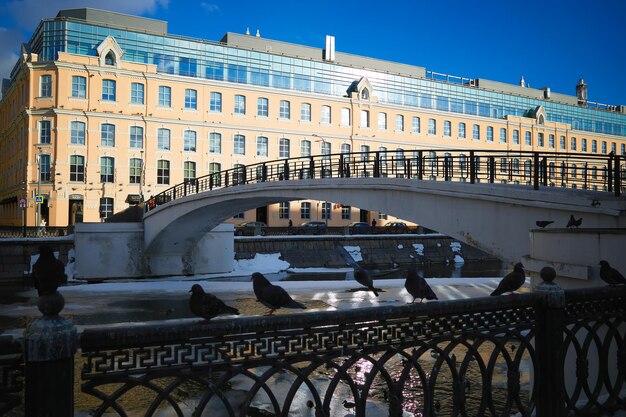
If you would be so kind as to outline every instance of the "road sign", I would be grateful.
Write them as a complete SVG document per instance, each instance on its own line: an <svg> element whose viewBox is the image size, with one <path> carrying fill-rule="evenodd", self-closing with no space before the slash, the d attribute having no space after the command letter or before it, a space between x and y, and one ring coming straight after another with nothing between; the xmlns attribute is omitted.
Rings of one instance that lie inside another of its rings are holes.
<svg viewBox="0 0 626 417"><path fill-rule="evenodd" d="M35 200L36 204L42 204L44 199L44 196L38 195L36 197L35 195Z"/></svg>
<svg viewBox="0 0 626 417"><path fill-rule="evenodd" d="M26 206L26 200L24 199L20 199L19 204L20 208L25 208Z"/></svg>

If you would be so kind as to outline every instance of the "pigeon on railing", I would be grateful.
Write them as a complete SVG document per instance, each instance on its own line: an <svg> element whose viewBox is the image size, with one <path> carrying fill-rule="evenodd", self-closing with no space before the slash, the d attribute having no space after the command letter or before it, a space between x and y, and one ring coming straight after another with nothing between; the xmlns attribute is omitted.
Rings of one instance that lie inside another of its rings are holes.
<svg viewBox="0 0 626 417"><path fill-rule="evenodd" d="M420 298L420 304L424 299L429 300L438 299L436 295L432 289L423 277L418 274L414 266L407 271L407 275L405 283L405 288L412 297L413 295L413 301L410 303L414 303L417 298Z"/></svg>
<svg viewBox="0 0 626 417"><path fill-rule="evenodd" d="M500 295L504 293L510 292L512 293L519 289L525 282L525 272L522 264L518 262L514 265L514 270L505 276L500 282L497 287L490 295L495 296Z"/></svg>
<svg viewBox="0 0 626 417"><path fill-rule="evenodd" d="M238 309L228 306L221 300L212 294L206 293L202 287L198 284L194 284L189 292L193 293L192 294L189 301L189 306L192 313L199 317L209 320L219 315L239 315L240 313Z"/></svg>
<svg viewBox="0 0 626 417"><path fill-rule="evenodd" d="M374 295L378 297L379 295L373 285L373 280L370 275L369 272L362 268L357 265L354 269L354 276L356 281L374 293Z"/></svg>
<svg viewBox="0 0 626 417"><path fill-rule="evenodd" d="M568 228L573 227L574 227L578 228L582 223L582 217L578 219L575 219L573 215L571 215L566 227Z"/></svg>
<svg viewBox="0 0 626 417"><path fill-rule="evenodd" d="M307 309L304 305L292 299L290 295L280 286L271 284L261 273L257 272L252 274L251 280L253 281L253 289L257 298L262 304L271 309L268 315L271 315L275 310L283 307L288 308L294 308Z"/></svg>
<svg viewBox="0 0 626 417"><path fill-rule="evenodd" d="M614 268L612 268L606 260L602 260L598 263L601 267L600 272L600 278L608 284L611 285L615 285L626 284L626 279L619 271Z"/></svg>

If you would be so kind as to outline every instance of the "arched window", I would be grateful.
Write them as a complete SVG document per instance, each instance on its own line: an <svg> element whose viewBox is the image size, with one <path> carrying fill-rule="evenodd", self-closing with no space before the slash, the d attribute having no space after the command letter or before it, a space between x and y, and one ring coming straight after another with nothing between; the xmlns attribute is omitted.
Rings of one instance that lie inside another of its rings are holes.
<svg viewBox="0 0 626 417"><path fill-rule="evenodd" d="M115 54L111 51L110 51L106 54L105 59L105 65L115 66L116 58L115 59Z"/></svg>
<svg viewBox="0 0 626 417"><path fill-rule="evenodd" d="M370 95L369 94L369 90L367 88L363 88L361 92L361 99L365 100L369 100Z"/></svg>

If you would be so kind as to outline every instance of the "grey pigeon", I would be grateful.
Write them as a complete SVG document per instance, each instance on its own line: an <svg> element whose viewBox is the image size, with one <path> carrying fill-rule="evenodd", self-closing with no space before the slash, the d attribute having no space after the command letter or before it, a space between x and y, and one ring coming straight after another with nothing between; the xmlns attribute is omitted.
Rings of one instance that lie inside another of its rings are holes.
<svg viewBox="0 0 626 417"><path fill-rule="evenodd" d="M67 279L65 272L65 268L62 262L56 258L51 247L46 244L44 244L39 247L39 257L33 266L33 272L34 284L39 296L48 294L52 294L56 292L59 285Z"/></svg>
<svg viewBox="0 0 626 417"><path fill-rule="evenodd" d="M294 308L307 309L304 305L292 299L290 295L280 286L271 284L261 273L256 272L252 274L251 280L253 281L253 290L258 300L272 311L269 312L270 316L275 310L283 307L288 308Z"/></svg>
<svg viewBox="0 0 626 417"><path fill-rule="evenodd" d="M438 299L436 295L424 278L418 274L415 268L411 267L408 271L405 283L405 287L409 294L413 297L413 301L410 303L414 303L417 298L420 298L420 302L423 302L423 299L431 300Z"/></svg>
<svg viewBox="0 0 626 417"><path fill-rule="evenodd" d="M240 315L238 309L228 306L221 300L212 294L205 292L199 284L194 284L190 291L192 294L189 301L189 306L192 313L197 316L209 320L219 315Z"/></svg>
<svg viewBox="0 0 626 417"><path fill-rule="evenodd" d="M378 297L379 295L373 285L373 280L368 272L362 268L358 266L354 268L354 276L356 281L370 290L374 293L374 295Z"/></svg>
<svg viewBox="0 0 626 417"><path fill-rule="evenodd" d="M525 272L522 264L518 262L514 265L514 270L505 276L503 278L500 282L495 290L491 294L491 296L496 296L505 293L509 292L513 292L520 288L525 282Z"/></svg>
<svg viewBox="0 0 626 417"><path fill-rule="evenodd" d="M600 272L600 276L603 281L610 285L615 285L626 284L626 279L619 271L614 268L612 268L606 260L602 260L598 263L601 267Z"/></svg>
<svg viewBox="0 0 626 417"><path fill-rule="evenodd" d="M541 228L544 228L549 225L555 222L553 221L536 221L536 225Z"/></svg>
<svg viewBox="0 0 626 417"><path fill-rule="evenodd" d="M582 223L582 217L578 219L575 219L573 215L571 215L566 227L568 228L573 227L574 227L578 228Z"/></svg>

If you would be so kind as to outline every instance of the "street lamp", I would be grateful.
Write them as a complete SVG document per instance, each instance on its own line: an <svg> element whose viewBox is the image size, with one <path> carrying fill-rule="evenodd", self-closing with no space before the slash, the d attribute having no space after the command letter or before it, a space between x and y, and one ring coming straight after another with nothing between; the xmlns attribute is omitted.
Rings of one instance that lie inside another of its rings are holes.
<svg viewBox="0 0 626 417"><path fill-rule="evenodd" d="M37 174L38 178L37 191L35 202L37 208L36 215L36 222L34 226L39 227L41 220L41 204L37 201L40 195L41 179L41 147L37 147L38 153L36 156L37 166Z"/></svg>

